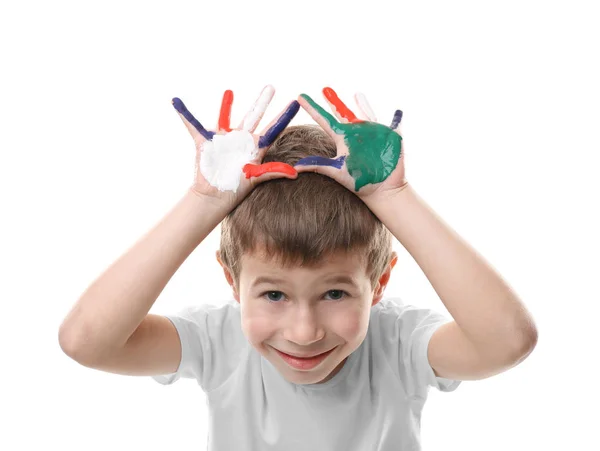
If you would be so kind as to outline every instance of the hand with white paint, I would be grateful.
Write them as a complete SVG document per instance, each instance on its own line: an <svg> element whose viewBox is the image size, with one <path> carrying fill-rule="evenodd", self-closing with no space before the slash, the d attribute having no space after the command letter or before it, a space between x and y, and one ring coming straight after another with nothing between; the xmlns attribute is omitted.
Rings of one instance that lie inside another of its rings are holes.
<svg viewBox="0 0 600 451"><path fill-rule="evenodd" d="M236 129L230 129L230 118L233 94L229 89L224 94L218 124L216 131L207 131L187 109L180 99L174 98L172 102L194 140L196 148L196 155L193 190L196 194L228 200L232 209L257 185L265 181L283 177L293 179L297 178L297 172L291 165L276 162L261 164L267 149L292 120L299 110L299 102L293 101L287 105L283 112L258 134L253 134L274 95L275 89L268 84L263 90L260 96Z"/></svg>

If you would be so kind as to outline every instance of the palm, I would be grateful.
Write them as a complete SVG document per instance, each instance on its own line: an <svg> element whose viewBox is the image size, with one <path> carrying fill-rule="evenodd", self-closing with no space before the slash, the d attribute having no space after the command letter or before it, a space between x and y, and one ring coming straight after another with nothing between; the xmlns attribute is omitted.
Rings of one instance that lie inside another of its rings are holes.
<svg viewBox="0 0 600 451"><path fill-rule="evenodd" d="M267 173L272 174L270 178L285 176L294 179L298 173L289 165L275 162L273 163L261 164L267 149L293 118L299 109L298 101L293 102L259 134L253 134L274 94L274 88L267 86L236 130L230 127L230 119L233 93L229 90L224 93L217 130L213 131L206 130L202 125L188 110L180 99L174 97L173 104L193 138L196 148L194 183L193 189L199 193L217 197L230 197L234 200L241 198L251 191L254 185L267 179L252 179Z"/></svg>
<svg viewBox="0 0 600 451"><path fill-rule="evenodd" d="M359 120L339 99L333 90L326 88L324 92L340 122L305 94L299 98L301 104L307 111L335 140L337 147L337 157L333 159L313 156L302 159L295 166L298 172L313 170L331 177L361 197L365 197L377 192L382 192L403 186L406 182L403 159L402 138L396 130L401 118L402 113L398 110L390 127L375 122L374 114L363 97L359 105L364 113L370 120Z"/></svg>

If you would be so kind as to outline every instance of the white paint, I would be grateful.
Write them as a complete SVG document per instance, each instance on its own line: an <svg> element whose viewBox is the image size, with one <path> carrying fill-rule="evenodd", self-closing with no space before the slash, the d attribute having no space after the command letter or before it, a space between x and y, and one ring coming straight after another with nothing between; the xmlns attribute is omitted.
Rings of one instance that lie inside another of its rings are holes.
<svg viewBox="0 0 600 451"><path fill-rule="evenodd" d="M267 85L263 90L261 94L251 109L247 114L243 122L242 130L254 130L258 124L258 123L264 114L274 95L275 91L274 87L271 85Z"/></svg>
<svg viewBox="0 0 600 451"><path fill-rule="evenodd" d="M205 141L202 145L202 152L200 158L200 170L205 179L213 186L217 188L221 191L232 191L236 194L243 172L244 165L255 159L258 154L253 136L247 130L235 130L223 135L216 134L211 141Z"/></svg>
<svg viewBox="0 0 600 451"><path fill-rule="evenodd" d="M364 94L360 93L356 93L355 99L362 113L366 116L369 121L376 122L377 120L375 115Z"/></svg>

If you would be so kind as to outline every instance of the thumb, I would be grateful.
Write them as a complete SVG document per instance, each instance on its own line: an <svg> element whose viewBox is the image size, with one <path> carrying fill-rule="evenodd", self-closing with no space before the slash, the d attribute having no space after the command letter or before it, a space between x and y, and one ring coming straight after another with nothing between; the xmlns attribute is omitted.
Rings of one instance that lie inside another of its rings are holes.
<svg viewBox="0 0 600 451"><path fill-rule="evenodd" d="M247 164L243 167L243 171L247 179L253 178L252 183L257 184L279 178L285 178L296 179L298 172L293 167L288 164L280 162L271 162L258 165L252 164Z"/></svg>
<svg viewBox="0 0 600 451"><path fill-rule="evenodd" d="M294 166L298 173L305 172L312 172L321 174L335 179L340 170L344 164L346 156L344 155L336 158L329 158L318 156L311 156L303 158L297 162Z"/></svg>
<svg viewBox="0 0 600 451"><path fill-rule="evenodd" d="M183 102L178 98L176 97L172 99L172 105L178 113L181 119L188 130L188 131L196 143L201 143L205 140L211 140L215 133L206 130L187 108Z"/></svg>

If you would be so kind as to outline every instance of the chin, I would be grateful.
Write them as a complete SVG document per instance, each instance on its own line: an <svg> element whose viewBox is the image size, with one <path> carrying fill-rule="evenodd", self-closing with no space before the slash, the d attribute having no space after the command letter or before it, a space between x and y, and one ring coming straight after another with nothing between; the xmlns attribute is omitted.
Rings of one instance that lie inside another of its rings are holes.
<svg viewBox="0 0 600 451"><path fill-rule="evenodd" d="M333 369L327 372L297 372L286 368L279 371L285 379L289 382L298 385L309 385L322 383L330 379L330 376L333 371Z"/></svg>

